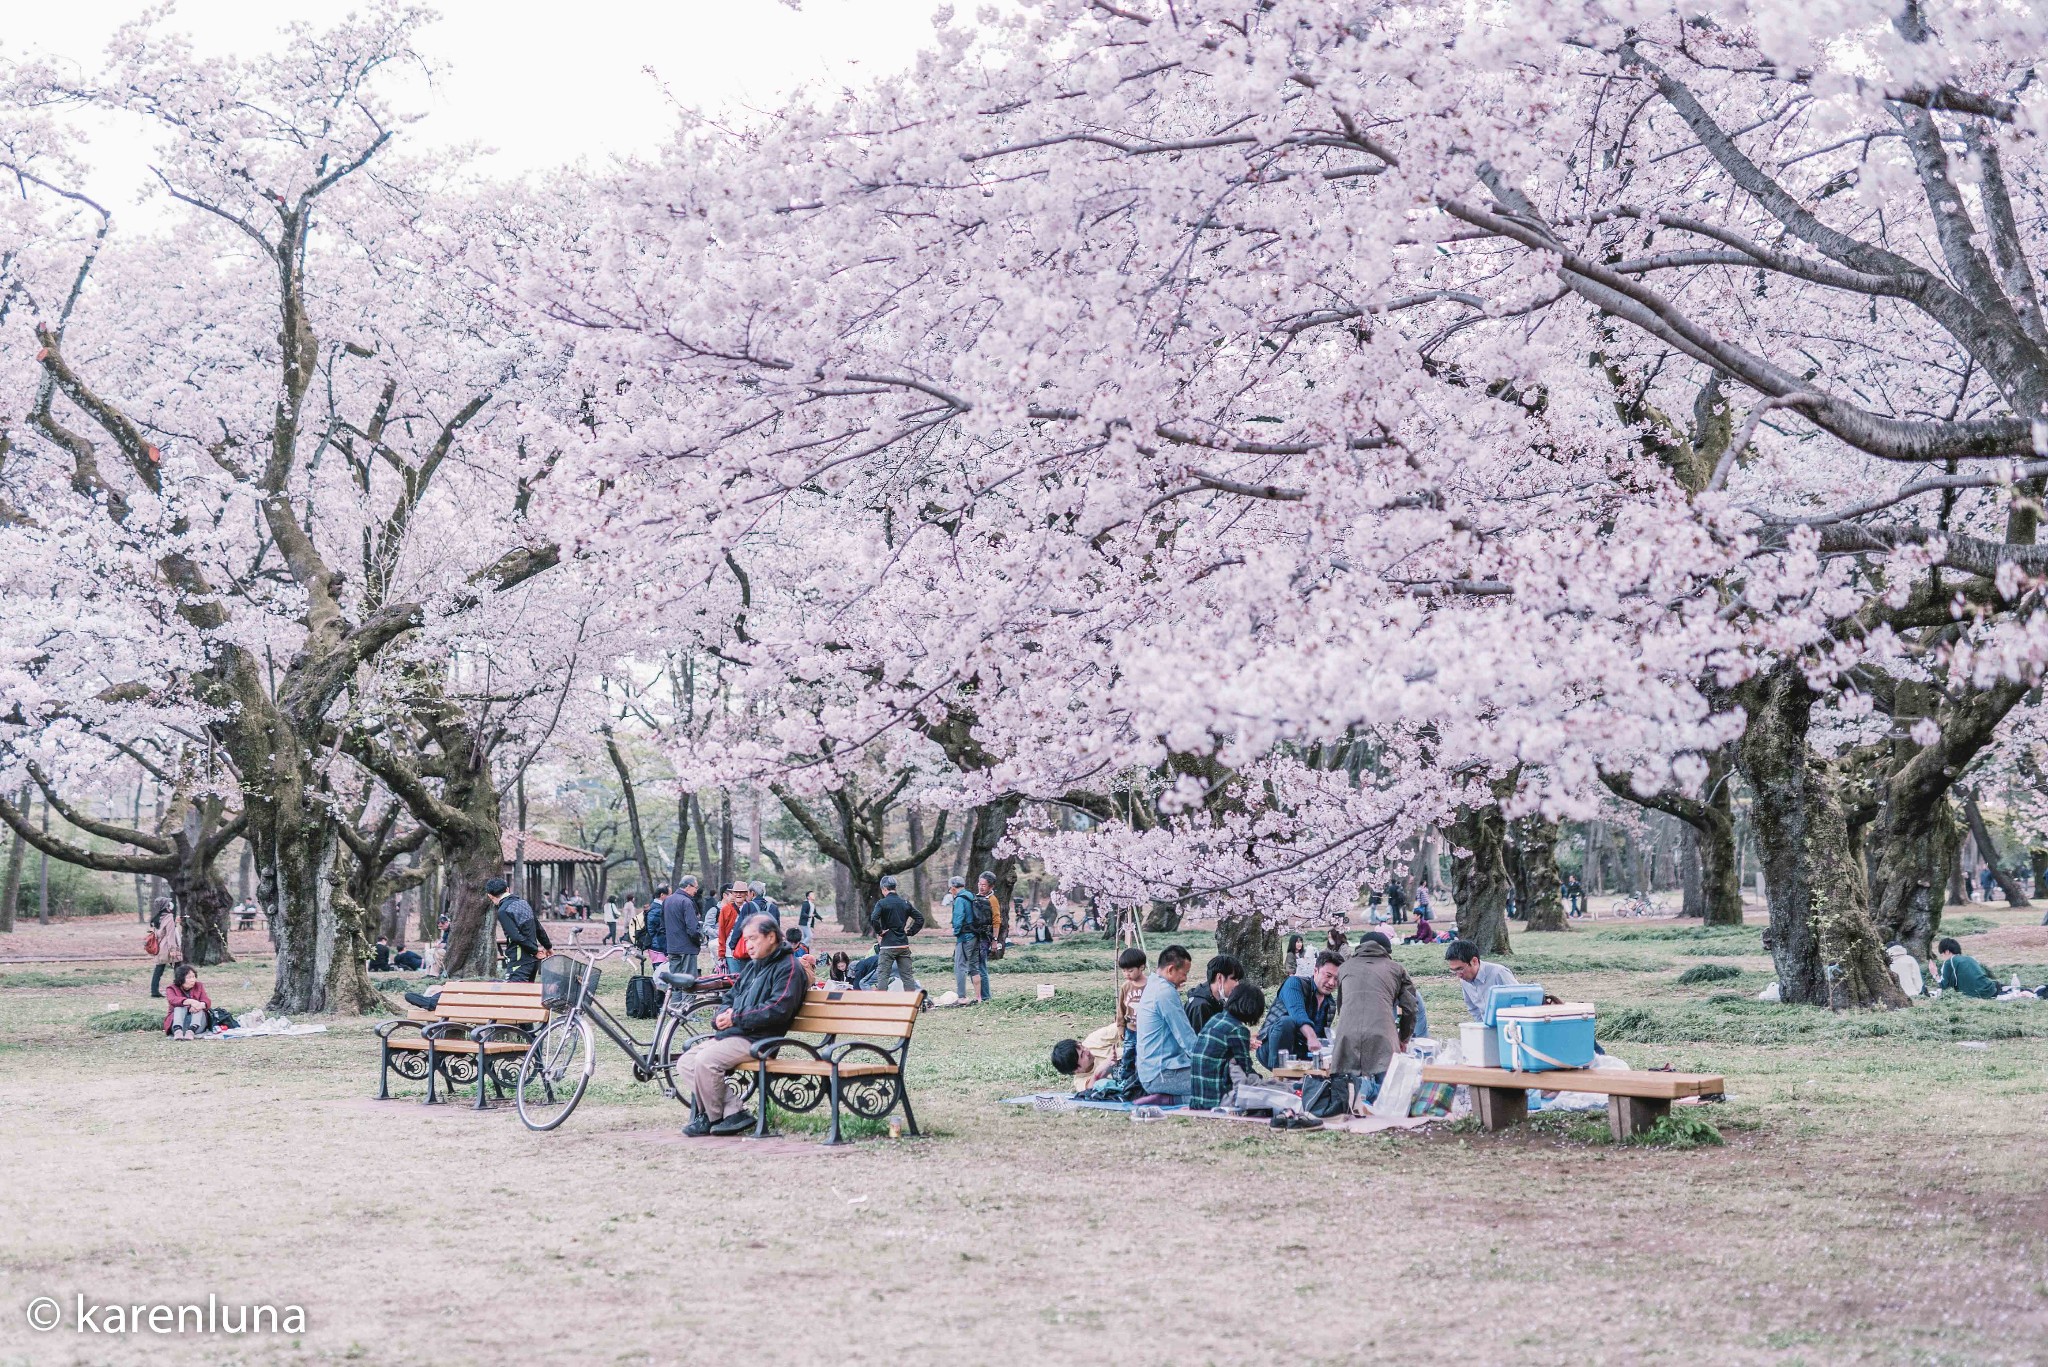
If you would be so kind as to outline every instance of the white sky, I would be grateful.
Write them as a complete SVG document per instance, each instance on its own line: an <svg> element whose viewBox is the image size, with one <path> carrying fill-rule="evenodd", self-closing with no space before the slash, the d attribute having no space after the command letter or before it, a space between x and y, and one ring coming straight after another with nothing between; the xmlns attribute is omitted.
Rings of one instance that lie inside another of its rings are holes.
<svg viewBox="0 0 2048 1367"><path fill-rule="evenodd" d="M801 12L774 0L554 0L437 0L441 20L425 30L419 45L444 71L426 104L429 115L409 136L430 145L477 142L495 149L489 168L513 174L588 157L593 162L658 147L675 127L674 102L706 108L768 103L795 86L809 82L856 83L904 67L931 38L930 16L943 0L803 0ZM95 69L113 30L143 9L143 0L74 0L69 4L32 5L12 0L0 25L0 53L56 55ZM169 26L191 33L200 51L253 52L273 45L285 18L300 18L318 28L362 6L359 0L180 0ZM136 203L148 146L109 126L94 133L95 190L122 206Z"/></svg>

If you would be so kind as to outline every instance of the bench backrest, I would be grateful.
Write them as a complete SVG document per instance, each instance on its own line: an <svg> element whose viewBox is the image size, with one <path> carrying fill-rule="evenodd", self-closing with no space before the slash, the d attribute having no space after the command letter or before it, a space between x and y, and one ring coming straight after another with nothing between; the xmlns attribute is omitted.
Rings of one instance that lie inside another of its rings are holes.
<svg viewBox="0 0 2048 1367"><path fill-rule="evenodd" d="M542 1001L540 984L536 983L481 981L446 983L441 990L434 1014L436 1019L466 1023L538 1024L548 1019L549 1013Z"/></svg>
<svg viewBox="0 0 2048 1367"><path fill-rule="evenodd" d="M923 992L839 990L811 988L788 1033L821 1034L897 1039L909 1039L918 1017Z"/></svg>

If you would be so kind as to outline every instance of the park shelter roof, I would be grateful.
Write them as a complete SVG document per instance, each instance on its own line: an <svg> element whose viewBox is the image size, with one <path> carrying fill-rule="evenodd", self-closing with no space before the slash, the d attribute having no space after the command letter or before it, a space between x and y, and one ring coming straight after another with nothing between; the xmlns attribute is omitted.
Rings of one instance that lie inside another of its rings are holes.
<svg viewBox="0 0 2048 1367"><path fill-rule="evenodd" d="M529 863L557 863L604 864L605 855L569 846L528 833L524 837L524 858ZM516 832L504 831L501 835L502 858L506 864L513 863L521 836Z"/></svg>

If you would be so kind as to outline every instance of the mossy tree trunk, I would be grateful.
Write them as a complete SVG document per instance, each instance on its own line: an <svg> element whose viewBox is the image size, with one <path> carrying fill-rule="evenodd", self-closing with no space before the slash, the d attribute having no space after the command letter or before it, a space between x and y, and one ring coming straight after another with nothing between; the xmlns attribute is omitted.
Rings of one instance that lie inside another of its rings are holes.
<svg viewBox="0 0 2048 1367"><path fill-rule="evenodd" d="M1512 859L1513 882L1518 906L1522 912L1527 930L1534 932L1564 932L1570 929L1561 893L1561 880L1556 860L1557 823L1537 815L1517 819L1511 826L1512 839L1507 851Z"/></svg>
<svg viewBox="0 0 2048 1367"><path fill-rule="evenodd" d="M1453 858L1453 893L1456 903L1456 922L1459 938L1471 941L1485 957L1502 957L1512 955L1506 910L1511 884L1505 862L1506 824L1498 801L1465 810L1447 829L1448 836L1458 849Z"/></svg>
<svg viewBox="0 0 2048 1367"><path fill-rule="evenodd" d="M1796 662L1787 662L1746 683L1737 695L1749 718L1736 758L1753 794L1753 811L1766 879L1769 914L1767 942L1777 970L1783 1002L1836 1007L1904 1006L1905 1000L1888 967L1869 915L1863 866L1854 849L1832 770L1809 748L1808 733L1815 695Z"/></svg>

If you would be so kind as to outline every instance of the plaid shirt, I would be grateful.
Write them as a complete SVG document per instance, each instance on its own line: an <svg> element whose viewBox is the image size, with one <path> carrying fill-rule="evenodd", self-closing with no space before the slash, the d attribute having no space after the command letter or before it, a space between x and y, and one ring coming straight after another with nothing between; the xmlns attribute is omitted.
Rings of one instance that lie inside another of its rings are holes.
<svg viewBox="0 0 2048 1367"><path fill-rule="evenodd" d="M1198 1109L1212 1109L1219 1105L1234 1085L1228 1064L1236 1062L1248 1076L1254 1073L1250 1051L1249 1027L1226 1011L1213 1017L1201 1030L1192 1053L1192 1082L1189 1106Z"/></svg>

